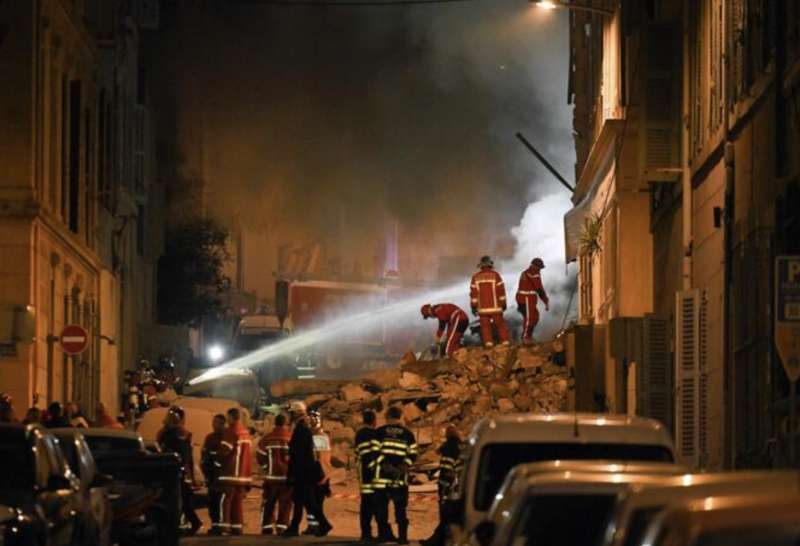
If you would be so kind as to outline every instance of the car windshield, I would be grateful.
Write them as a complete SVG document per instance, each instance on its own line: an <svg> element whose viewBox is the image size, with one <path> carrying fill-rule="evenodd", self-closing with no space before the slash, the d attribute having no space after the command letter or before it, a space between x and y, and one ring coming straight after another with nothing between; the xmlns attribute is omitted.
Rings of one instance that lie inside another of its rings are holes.
<svg viewBox="0 0 800 546"><path fill-rule="evenodd" d="M141 451L142 447L138 439L132 438L87 435L86 440L92 453L95 457L102 454L136 451Z"/></svg>
<svg viewBox="0 0 800 546"><path fill-rule="evenodd" d="M673 462L673 456L668 448L658 445L580 443L504 443L500 444L490 444L484 447L481 453L475 488L475 496L474 503L475 509L485 511L490 507L496 494L509 471L518 464L557 460L587 460L598 459L628 461Z"/></svg>
<svg viewBox="0 0 800 546"><path fill-rule="evenodd" d="M34 473L33 456L30 448L24 441L11 441L3 438L0 442L0 476L0 489L7 490L31 489L34 485Z"/></svg>
<svg viewBox="0 0 800 546"><path fill-rule="evenodd" d="M572 495L545 495L535 496L528 499L515 526L509 546L590 546L598 544L602 541L607 523L615 504L615 496L610 494L596 495Z"/></svg>
<svg viewBox="0 0 800 546"><path fill-rule="evenodd" d="M283 332L277 330L273 332L262 332L258 334L244 334L237 337L234 342L234 346L235 350L245 352L253 351L259 349L264 346L274 343L284 338L285 336Z"/></svg>

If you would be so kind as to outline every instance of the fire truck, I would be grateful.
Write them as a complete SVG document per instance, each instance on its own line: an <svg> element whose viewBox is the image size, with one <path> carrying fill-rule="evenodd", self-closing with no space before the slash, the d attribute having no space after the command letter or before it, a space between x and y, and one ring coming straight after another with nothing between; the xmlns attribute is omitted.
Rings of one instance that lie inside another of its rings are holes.
<svg viewBox="0 0 800 546"><path fill-rule="evenodd" d="M280 320L291 320L296 336L346 317L369 315L370 310L380 309L402 299L402 289L389 283L372 283L324 280L280 281L276 284L276 306ZM393 319L391 324L383 323L377 315L373 321L368 318L364 328L357 325L338 339L335 343L321 343L311 347L303 356L306 365L314 368L316 376L328 378L345 378L358 376L369 370L392 365L408 350L414 346L414 342L421 330L419 321L403 323Z"/></svg>

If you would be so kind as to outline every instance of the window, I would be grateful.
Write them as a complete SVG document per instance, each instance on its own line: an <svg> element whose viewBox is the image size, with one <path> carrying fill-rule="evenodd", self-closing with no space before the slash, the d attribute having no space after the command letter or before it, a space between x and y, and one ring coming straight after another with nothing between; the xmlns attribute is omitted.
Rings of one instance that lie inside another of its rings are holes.
<svg viewBox="0 0 800 546"><path fill-rule="evenodd" d="M603 540L606 527L616 502L616 496L611 494L555 495L542 494L528 499L514 528L510 546L538 546L542 545L553 546L590 546L600 544Z"/></svg>
<svg viewBox="0 0 800 546"><path fill-rule="evenodd" d="M482 450L478 469L474 504L476 510L487 510L491 505L497 492L509 471L518 464L557 460L586 460L601 459L627 461L673 462L673 456L668 448L658 445L588 443L505 443L487 445Z"/></svg>

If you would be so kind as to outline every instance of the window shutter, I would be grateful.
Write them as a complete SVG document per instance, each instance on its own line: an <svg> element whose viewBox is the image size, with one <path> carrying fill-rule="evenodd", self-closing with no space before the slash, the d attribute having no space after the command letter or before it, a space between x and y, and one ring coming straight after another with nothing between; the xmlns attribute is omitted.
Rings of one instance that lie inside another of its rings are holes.
<svg viewBox="0 0 800 546"><path fill-rule="evenodd" d="M643 323L643 337L644 345L642 353L642 360L638 368L636 377L637 385L637 414L659 420L672 430L673 426L673 392L672 373L669 332L669 320L664 317L653 315L645 315Z"/></svg>
<svg viewBox="0 0 800 546"><path fill-rule="evenodd" d="M705 331L706 306L704 300L704 292L696 289L677 293L676 318L676 378L677 388L676 433L678 454L683 463L695 467L701 467L705 464L707 451L707 376L704 368L706 336Z"/></svg>
<svg viewBox="0 0 800 546"><path fill-rule="evenodd" d="M641 100L643 107L643 125L640 158L644 179L648 181L673 180L676 175L661 170L680 168L680 94L679 61L675 53L680 51L680 35L673 26L653 25L644 35L644 57L640 62L639 69L643 71L643 86Z"/></svg>

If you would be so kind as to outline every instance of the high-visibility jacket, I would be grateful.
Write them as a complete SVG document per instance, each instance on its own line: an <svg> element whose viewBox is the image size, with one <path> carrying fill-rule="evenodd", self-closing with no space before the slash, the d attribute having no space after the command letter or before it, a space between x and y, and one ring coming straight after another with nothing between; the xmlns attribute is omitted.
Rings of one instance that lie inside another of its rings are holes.
<svg viewBox="0 0 800 546"><path fill-rule="evenodd" d="M465 312L459 307L450 303L444 303L442 304L437 304L432 306L431 311L433 315L438 321L437 337L441 337L444 333L447 326L450 325L451 328L455 328L460 321L469 321L469 318Z"/></svg>
<svg viewBox="0 0 800 546"><path fill-rule="evenodd" d="M264 477L265 481L276 482L287 482L289 458L289 442L291 438L291 433L288 427L281 427L276 427L270 432L262 437L257 447L257 459L264 472Z"/></svg>
<svg viewBox="0 0 800 546"><path fill-rule="evenodd" d="M480 315L491 315L502 314L507 307L505 286L502 278L493 268L485 267L473 275L471 282L470 290L471 308Z"/></svg>
<svg viewBox="0 0 800 546"><path fill-rule="evenodd" d="M221 467L219 482L223 485L251 485L251 467L252 463L251 448L251 438L248 431L241 423L237 421L227 427L223 434L223 438L220 443L219 452Z"/></svg>
<svg viewBox="0 0 800 546"><path fill-rule="evenodd" d="M360 490L362 494L370 494L374 492L375 463L380 453L380 443L377 438L377 432L375 428L369 427L363 427L356 433L355 442L355 449L358 466Z"/></svg>
<svg viewBox="0 0 800 546"><path fill-rule="evenodd" d="M549 300L541 280L540 270L534 266L531 266L521 274L516 296L516 300L519 305L531 305L535 307L537 302L537 295L545 304L549 304Z"/></svg>
<svg viewBox="0 0 800 546"><path fill-rule="evenodd" d="M375 489L408 487L408 470L417 458L418 448L414 435L409 429L399 424L388 424L377 429L376 438L380 446L379 454L375 462L375 472L374 485Z"/></svg>

